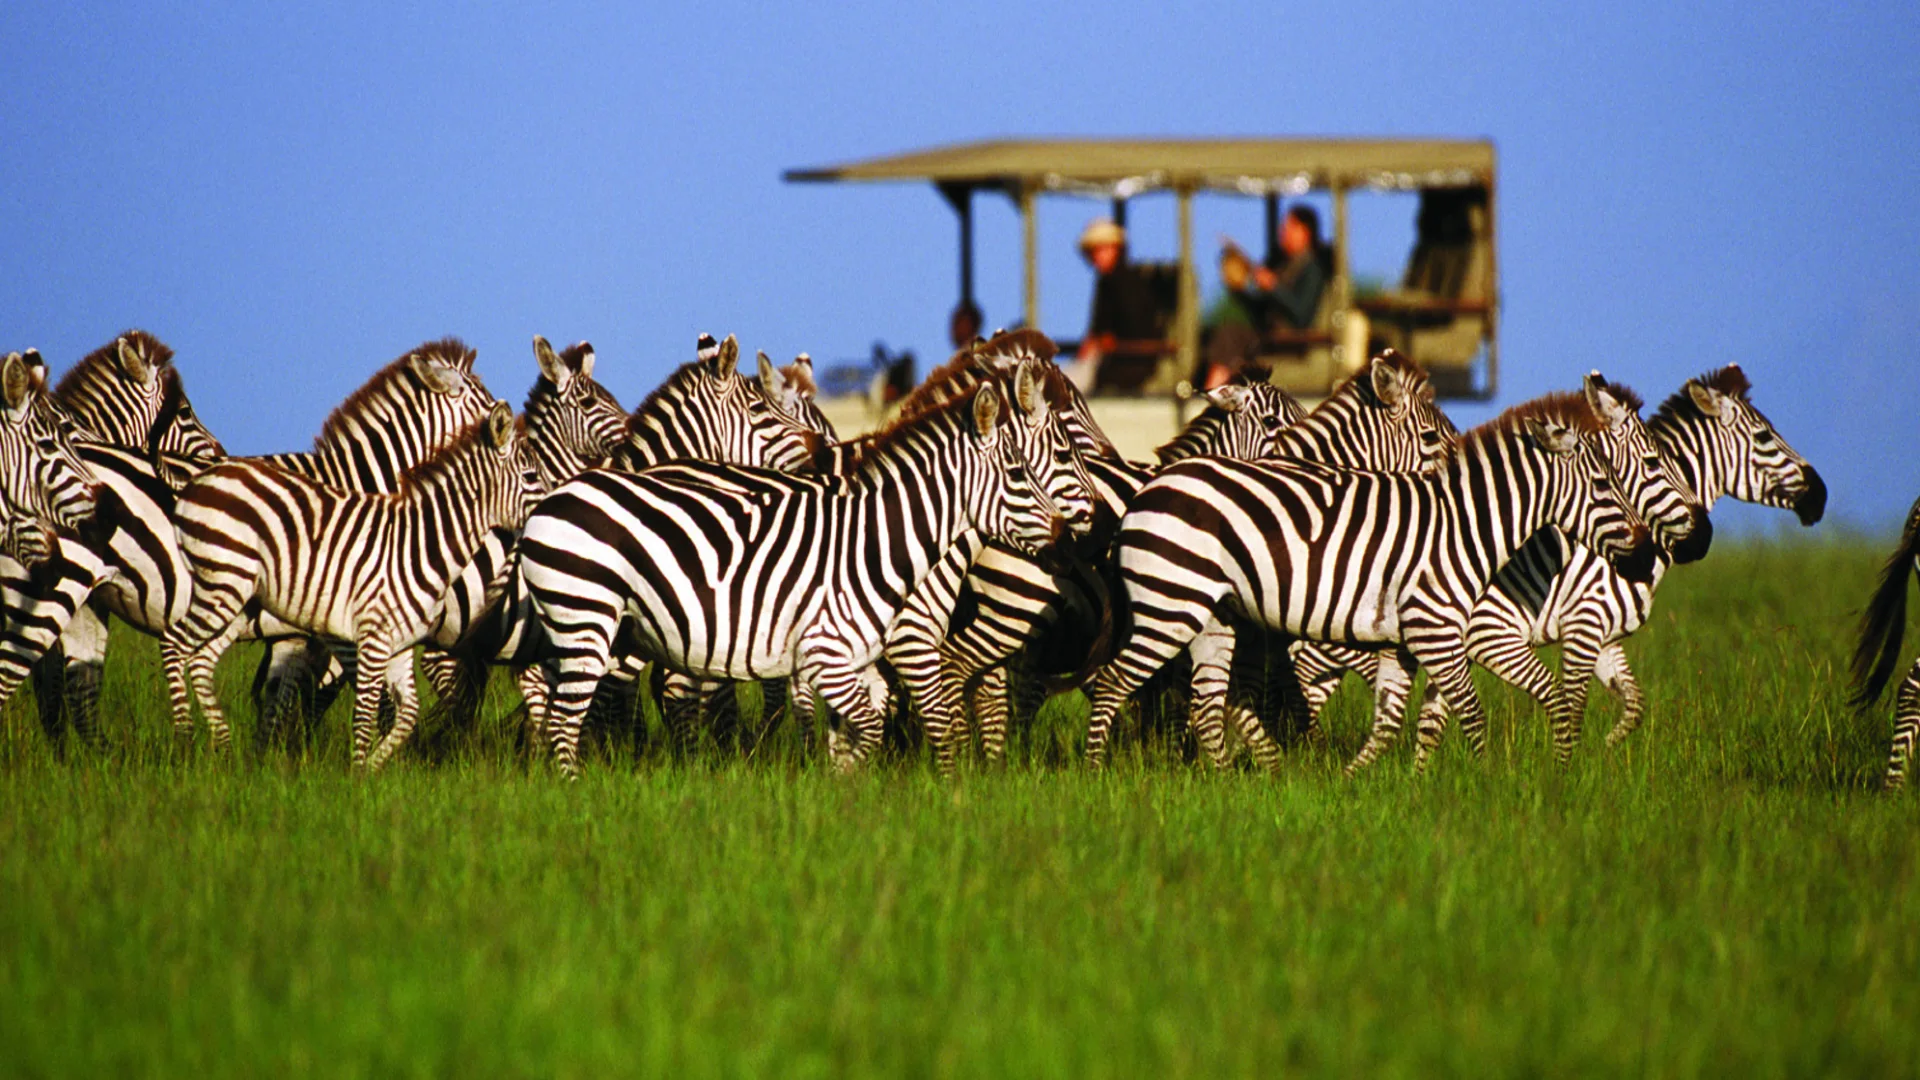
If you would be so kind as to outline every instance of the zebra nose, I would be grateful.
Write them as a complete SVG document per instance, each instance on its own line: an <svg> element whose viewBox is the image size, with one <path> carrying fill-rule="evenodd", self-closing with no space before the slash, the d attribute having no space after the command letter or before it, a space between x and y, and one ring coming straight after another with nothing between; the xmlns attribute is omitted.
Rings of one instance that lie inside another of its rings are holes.
<svg viewBox="0 0 1920 1080"><path fill-rule="evenodd" d="M1795 500L1792 507L1803 526L1810 526L1819 522L1824 517L1824 510L1827 500L1827 488L1817 471L1809 465L1804 472L1806 487Z"/></svg>
<svg viewBox="0 0 1920 1080"><path fill-rule="evenodd" d="M1628 542L1609 559L1611 566L1627 581L1640 584L1651 583L1657 561L1658 551L1647 528L1643 525L1635 525L1631 533Z"/></svg>
<svg viewBox="0 0 1920 1080"><path fill-rule="evenodd" d="M1690 519L1691 528L1687 535L1672 546L1671 553L1675 562L1682 564L1697 561L1706 555L1710 547L1713 535L1713 529L1710 517L1704 507L1696 505L1691 508Z"/></svg>

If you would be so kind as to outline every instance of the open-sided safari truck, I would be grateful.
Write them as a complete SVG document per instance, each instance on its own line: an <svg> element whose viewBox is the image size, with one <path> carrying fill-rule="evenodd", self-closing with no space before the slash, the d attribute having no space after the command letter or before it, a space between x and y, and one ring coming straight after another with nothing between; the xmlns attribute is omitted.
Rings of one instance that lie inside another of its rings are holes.
<svg viewBox="0 0 1920 1080"><path fill-rule="evenodd" d="M919 181L932 183L959 217L960 300L973 301L973 196L983 190L1011 198L1019 211L1023 240L1023 316L1025 325L1039 325L1036 202L1044 194L1109 199L1114 220L1125 225L1129 200L1155 191L1174 194L1178 218L1177 287L1158 338L1119 342L1103 362L1128 364L1138 373L1095 401L1096 410L1114 417L1108 431L1125 444L1148 443L1179 421L1179 408L1165 405L1195 373L1202 343L1200 284L1194 265L1193 196L1206 191L1263 199L1266 243L1273 244L1282 198L1324 192L1331 200L1331 275L1313 321L1305 327L1265 330L1257 357L1276 384L1305 399L1322 396L1378 347L1391 344L1426 365L1441 398L1487 400L1498 388L1498 286L1495 235L1495 152L1490 140L1322 139L1238 139L998 140L954 145L785 173L794 182ZM1366 191L1417 192L1419 204L1409 256L1397 284L1357 290L1349 265L1349 195ZM1070 352L1080 328L1055 338Z"/></svg>

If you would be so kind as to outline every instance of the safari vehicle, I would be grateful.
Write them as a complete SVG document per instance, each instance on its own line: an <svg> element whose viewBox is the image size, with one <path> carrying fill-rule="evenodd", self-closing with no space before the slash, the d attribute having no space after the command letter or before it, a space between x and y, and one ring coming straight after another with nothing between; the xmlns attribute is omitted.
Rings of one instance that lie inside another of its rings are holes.
<svg viewBox="0 0 1920 1080"><path fill-rule="evenodd" d="M1042 194L1110 200L1114 221L1126 224L1129 200L1160 191L1173 193L1178 217L1177 290L1171 308L1156 320L1166 331L1156 339L1120 342L1102 363L1129 363L1138 373L1124 393L1096 396L1095 411L1123 449L1134 455L1171 435L1190 406L1182 404L1201 355L1201 287L1195 271L1192 202L1198 192L1226 193L1264 200L1266 244L1273 245L1282 197L1327 192L1332 204L1330 280L1310 326L1264 332L1257 357L1275 383L1306 400L1323 396L1379 346L1392 345L1426 365L1441 399L1487 400L1498 387L1498 286L1495 235L1495 152L1490 140L1322 139L1062 140L1001 140L967 143L785 173L788 182L917 181L931 182L959 217L960 300L973 298L973 201L976 191L999 192L1017 205L1023 231L1023 324L1040 327L1036 205ZM1370 192L1417 192L1420 202L1409 256L1397 285L1357 289L1349 264L1349 195ZM827 403L835 422L857 431L880 417L845 401ZM1076 347L1074 332L1054 335L1068 355Z"/></svg>

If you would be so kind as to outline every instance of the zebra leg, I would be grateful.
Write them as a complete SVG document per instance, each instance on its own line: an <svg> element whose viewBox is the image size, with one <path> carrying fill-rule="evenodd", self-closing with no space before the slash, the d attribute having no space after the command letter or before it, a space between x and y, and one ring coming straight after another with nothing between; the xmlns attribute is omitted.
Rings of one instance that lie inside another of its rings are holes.
<svg viewBox="0 0 1920 1080"><path fill-rule="evenodd" d="M626 654L617 658L601 681L589 708L587 726L604 731L644 730L644 720L637 715L641 680L646 674L646 660L638 655ZM656 701L664 708L664 703L656 693Z"/></svg>
<svg viewBox="0 0 1920 1080"><path fill-rule="evenodd" d="M410 656L410 650L401 650L398 654L386 643L364 637L358 642L352 727L352 764L355 769L367 768L379 731L379 715L389 670L401 655Z"/></svg>
<svg viewBox="0 0 1920 1080"><path fill-rule="evenodd" d="M257 746L263 749L289 728L289 721L297 713L311 709L312 683L309 665L314 641L304 638L289 638L270 642L257 668L253 686L256 726L255 738Z"/></svg>
<svg viewBox="0 0 1920 1080"><path fill-rule="evenodd" d="M853 669L846 660L836 656L823 663L816 661L808 673L820 696L841 719L848 730L848 735L829 729L829 754L832 767L838 772L849 772L863 765L882 741L889 690L885 680L873 665Z"/></svg>
<svg viewBox="0 0 1920 1080"><path fill-rule="evenodd" d="M489 672L489 666L479 658L427 648L423 653L423 666L449 720L462 731L470 735L475 727Z"/></svg>
<svg viewBox="0 0 1920 1080"><path fill-rule="evenodd" d="M393 726L377 746L368 763L369 771L379 771L397 750L407 742L416 724L419 710L414 676L412 649L401 649L392 656L381 675L381 680L395 704L395 716Z"/></svg>
<svg viewBox="0 0 1920 1080"><path fill-rule="evenodd" d="M1310 747L1325 747L1327 739L1320 717L1326 703L1338 688L1344 675L1349 671L1359 674L1371 684L1378 679L1378 657L1376 653L1317 642L1295 640L1289 648L1306 714L1305 727L1301 735Z"/></svg>
<svg viewBox="0 0 1920 1080"><path fill-rule="evenodd" d="M98 745L100 741L98 710L109 632L104 615L88 605L78 610L61 637L65 661L64 706L76 733L89 745Z"/></svg>
<svg viewBox="0 0 1920 1080"><path fill-rule="evenodd" d="M1561 697L1554 674L1539 658L1522 629L1506 624L1469 623L1467 650L1470 659L1481 665L1504 681L1520 689L1536 700L1557 721L1561 704Z"/></svg>
<svg viewBox="0 0 1920 1080"><path fill-rule="evenodd" d="M1004 764L1006 743L1013 705L1010 694L1014 680L1009 665L1003 664L985 668L973 678L970 686L964 686L972 717L971 726L979 731L982 757L986 762Z"/></svg>
<svg viewBox="0 0 1920 1080"><path fill-rule="evenodd" d="M215 676L218 661L237 638L245 623L236 617L212 639L184 659L184 672L198 700L215 750L224 750L230 745L231 731L218 700ZM189 717L184 730L176 709L175 736L191 734L191 723Z"/></svg>
<svg viewBox="0 0 1920 1080"><path fill-rule="evenodd" d="M1627 661L1622 642L1615 640L1602 649L1596 662L1595 676L1621 699L1623 713L1608 734L1606 741L1609 746L1617 745L1636 730L1643 718L1645 705L1643 692Z"/></svg>
<svg viewBox="0 0 1920 1080"><path fill-rule="evenodd" d="M1373 687L1374 704L1372 725L1367 743L1345 769L1347 776L1353 776L1377 759L1397 737L1403 721L1407 698L1410 690L1413 660L1400 649L1376 656L1376 671Z"/></svg>
<svg viewBox="0 0 1920 1080"><path fill-rule="evenodd" d="M1225 743L1225 715L1228 710L1228 696L1236 638L1233 627L1216 618L1209 621L1188 647L1192 657L1190 726L1201 748L1213 765L1219 769L1231 763Z"/></svg>
<svg viewBox="0 0 1920 1080"><path fill-rule="evenodd" d="M568 780L577 780L579 772L578 748L583 719L609 666L613 626L590 624L566 633L564 640L555 635L555 646L565 649L559 659L549 662L547 674L553 688L550 697L547 731L557 766Z"/></svg>
<svg viewBox="0 0 1920 1080"><path fill-rule="evenodd" d="M547 672L541 664L532 664L520 670L516 676L516 683L527 713L527 729L536 740L546 738L548 722L549 689Z"/></svg>
<svg viewBox="0 0 1920 1080"><path fill-rule="evenodd" d="M1444 701L1443 707L1432 710L1422 709L1418 722L1415 762L1416 772L1422 772L1431 753L1444 734L1445 718L1449 710L1456 716L1474 754L1484 757L1486 746L1484 713L1471 679L1471 665L1462 646L1452 651L1429 649L1419 659L1427 667L1429 683L1437 687L1437 693Z"/></svg>
<svg viewBox="0 0 1920 1080"><path fill-rule="evenodd" d="M679 672L666 671L660 705L663 718L676 753L684 755L692 752L697 746L703 713L709 697L721 689L731 691L732 683L725 681L705 679Z"/></svg>
<svg viewBox="0 0 1920 1080"><path fill-rule="evenodd" d="M1555 759L1561 766L1569 763L1580 736L1589 692L1589 683L1593 676L1599 651L1605 647L1594 628L1581 626L1568 630L1562 649L1562 670L1554 725Z"/></svg>
<svg viewBox="0 0 1920 1080"><path fill-rule="evenodd" d="M66 704L67 693L65 678L66 658L61 646L57 644L32 665L31 674L38 717L44 733L57 756L64 756L69 713Z"/></svg>
<svg viewBox="0 0 1920 1080"><path fill-rule="evenodd" d="M1132 600L1127 635L1112 660L1095 676L1087 741L1087 760L1095 768L1105 764L1107 742L1114 718L1133 693L1183 651L1214 617L1213 613L1230 586L1225 580L1209 581L1182 581L1179 598L1160 599L1150 606ZM1125 574L1130 596L1137 597L1167 592L1167 582L1139 582L1132 573Z"/></svg>
<svg viewBox="0 0 1920 1080"><path fill-rule="evenodd" d="M1906 769L1913 755L1916 739L1920 737L1920 661L1916 661L1900 688L1896 697L1895 723L1884 787L1889 791L1899 789L1904 785Z"/></svg>
<svg viewBox="0 0 1920 1080"><path fill-rule="evenodd" d="M797 673L788 680L790 694L787 707L789 714L799 725L803 755L810 756L813 748L818 718L818 696L814 687Z"/></svg>

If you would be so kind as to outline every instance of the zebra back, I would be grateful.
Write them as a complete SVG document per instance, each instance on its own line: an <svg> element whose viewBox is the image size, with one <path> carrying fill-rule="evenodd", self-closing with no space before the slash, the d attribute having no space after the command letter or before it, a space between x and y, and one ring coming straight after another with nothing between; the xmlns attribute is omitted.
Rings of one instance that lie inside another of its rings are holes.
<svg viewBox="0 0 1920 1080"><path fill-rule="evenodd" d="M1306 410L1286 392L1265 381L1231 383L1202 392L1208 403L1175 438L1154 452L1161 466L1196 457L1213 456L1250 460L1275 456L1281 453L1280 432L1306 418Z"/></svg>
<svg viewBox="0 0 1920 1080"><path fill-rule="evenodd" d="M180 460L195 471L227 457L223 446L200 421L185 393L183 383L173 359L173 350L143 330L130 330L85 357L62 377L51 396L79 425L104 442L140 452L159 463L163 455Z"/></svg>
<svg viewBox="0 0 1920 1080"><path fill-rule="evenodd" d="M370 493L390 493L398 490L401 477L487 414L495 400L473 368L476 353L453 337L421 345L387 364L337 406L326 420L311 452L266 455L255 459L340 489Z"/></svg>
<svg viewBox="0 0 1920 1080"><path fill-rule="evenodd" d="M1310 413L1277 434L1280 454L1348 467L1397 472L1410 472L1441 467L1460 435L1437 405L1426 371L1391 347L1373 358L1367 368L1349 377Z"/></svg>
<svg viewBox="0 0 1920 1080"><path fill-rule="evenodd" d="M1654 438L1679 469L1688 485L1708 510L1723 495L1753 503L1794 511L1803 525L1813 525L1822 519L1827 496L1826 484L1815 469L1793 449L1749 399L1751 384L1738 365L1729 365L1689 380L1681 389L1664 401L1647 424Z"/></svg>
<svg viewBox="0 0 1920 1080"><path fill-rule="evenodd" d="M1851 662L1852 686L1850 703L1857 708L1864 709L1873 705L1882 694L1899 661L1905 625L1909 574L1920 574L1920 500L1916 500L1909 512L1898 544L1881 571L1877 586L1862 616L1860 634Z"/></svg>
<svg viewBox="0 0 1920 1080"><path fill-rule="evenodd" d="M31 366L19 352L11 352L0 363L0 496L5 502L5 551L24 566L38 565L52 554L55 532L75 532L85 527L96 510L96 486L93 474L77 454L72 438L72 426L59 410L42 407L44 366Z"/></svg>
<svg viewBox="0 0 1920 1080"><path fill-rule="evenodd" d="M811 467L825 443L819 433L807 429L773 405L762 387L749 382L737 369L739 345L731 334L722 343L703 333L698 340L696 360L678 368L636 408L627 421L627 440L614 455L614 465L630 472L678 460L702 460L792 472Z"/></svg>

